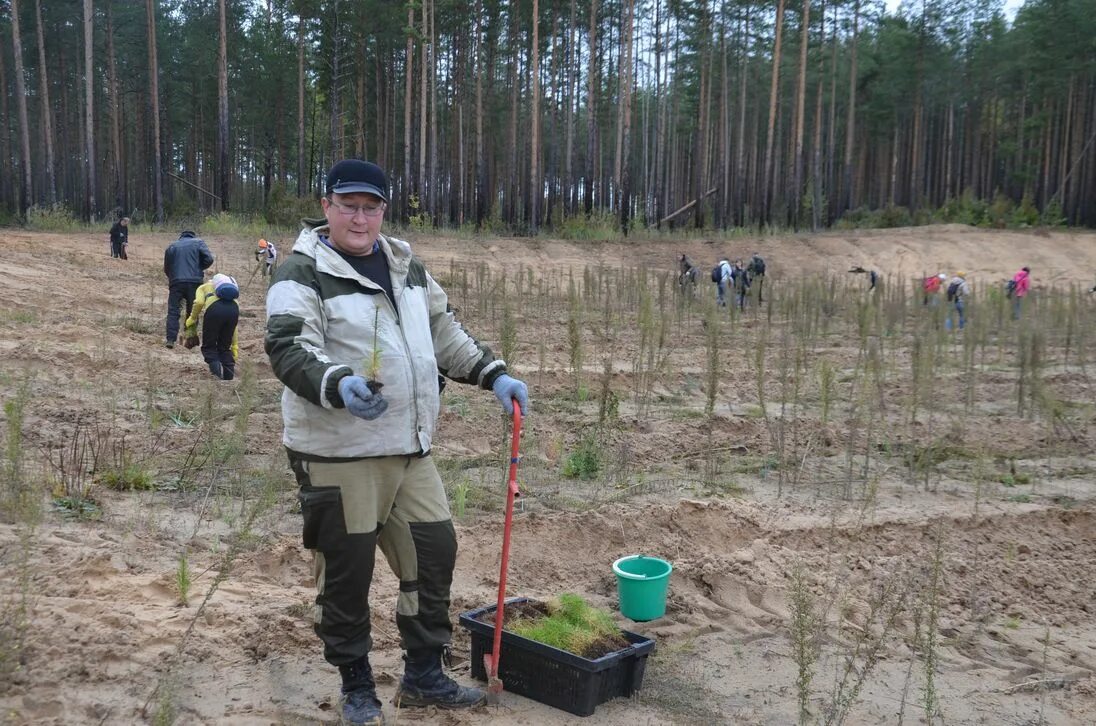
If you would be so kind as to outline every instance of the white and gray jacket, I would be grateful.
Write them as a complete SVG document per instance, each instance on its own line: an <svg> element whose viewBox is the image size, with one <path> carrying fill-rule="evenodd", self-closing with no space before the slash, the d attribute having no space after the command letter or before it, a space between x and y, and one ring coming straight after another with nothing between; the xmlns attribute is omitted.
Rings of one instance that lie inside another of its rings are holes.
<svg viewBox="0 0 1096 726"><path fill-rule="evenodd" d="M296 455L313 460L338 460L425 453L430 450L440 406L439 372L449 379L490 389L496 378L506 371L505 363L464 331L451 312L446 294L402 240L379 236L380 250L388 258L395 306L380 287L361 275L320 239L327 227L304 228L289 255L277 271L267 296L267 329L264 345L276 376L286 386L282 396L285 446ZM390 407L373 422L357 418L346 411L337 384L347 375L364 375L375 344L380 351L379 381Z"/></svg>

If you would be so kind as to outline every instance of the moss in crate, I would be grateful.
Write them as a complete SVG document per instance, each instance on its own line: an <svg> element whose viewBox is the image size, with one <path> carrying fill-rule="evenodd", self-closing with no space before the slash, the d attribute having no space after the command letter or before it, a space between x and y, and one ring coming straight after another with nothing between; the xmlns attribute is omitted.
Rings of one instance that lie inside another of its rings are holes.
<svg viewBox="0 0 1096 726"><path fill-rule="evenodd" d="M540 614L536 608L523 608L513 620L507 618L506 629L516 634L534 641L587 658L594 659L628 647L629 643L624 637L608 613L591 606L576 594L566 593L546 604L547 615Z"/></svg>

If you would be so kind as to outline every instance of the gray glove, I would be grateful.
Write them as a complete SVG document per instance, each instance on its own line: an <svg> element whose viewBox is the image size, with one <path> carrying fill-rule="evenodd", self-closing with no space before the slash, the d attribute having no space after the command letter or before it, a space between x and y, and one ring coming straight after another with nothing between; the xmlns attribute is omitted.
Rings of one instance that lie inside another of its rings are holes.
<svg viewBox="0 0 1096 726"><path fill-rule="evenodd" d="M363 377L353 375L342 378L338 384L338 390L347 410L354 416L367 420L374 420L383 414L388 408L388 403L379 392L375 393L372 391Z"/></svg>
<svg viewBox="0 0 1096 726"><path fill-rule="evenodd" d="M529 411L528 396L528 390L525 383L506 374L502 374L493 382L492 389L495 395L502 404L503 408L508 415L512 415L514 410L512 399L517 399L523 416L527 416Z"/></svg>

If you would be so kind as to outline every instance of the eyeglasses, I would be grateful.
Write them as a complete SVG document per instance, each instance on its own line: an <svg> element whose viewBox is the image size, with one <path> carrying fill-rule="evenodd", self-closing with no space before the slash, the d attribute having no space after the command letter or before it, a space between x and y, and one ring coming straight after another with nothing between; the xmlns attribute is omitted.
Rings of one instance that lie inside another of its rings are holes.
<svg viewBox="0 0 1096 726"><path fill-rule="evenodd" d="M367 217L375 217L383 213L386 208L386 204L382 203L377 205L363 205L359 206L344 204L329 198L328 202L340 215L351 217L356 216L359 212L363 214Z"/></svg>

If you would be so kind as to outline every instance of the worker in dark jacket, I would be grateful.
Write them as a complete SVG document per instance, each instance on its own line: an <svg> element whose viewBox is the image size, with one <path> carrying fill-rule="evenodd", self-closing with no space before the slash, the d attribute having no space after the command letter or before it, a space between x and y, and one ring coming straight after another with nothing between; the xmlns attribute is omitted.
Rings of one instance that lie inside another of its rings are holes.
<svg viewBox="0 0 1096 726"><path fill-rule="evenodd" d="M121 217L110 229L111 258L128 259L126 248L128 244L128 229L129 217Z"/></svg>
<svg viewBox="0 0 1096 726"><path fill-rule="evenodd" d="M180 323L179 318L183 304L189 317L197 288L204 281L203 271L213 264L214 258L207 245L190 230L184 230L178 239L166 249L164 259L164 271L169 283L168 307L166 323L166 347L173 348L179 333Z"/></svg>

